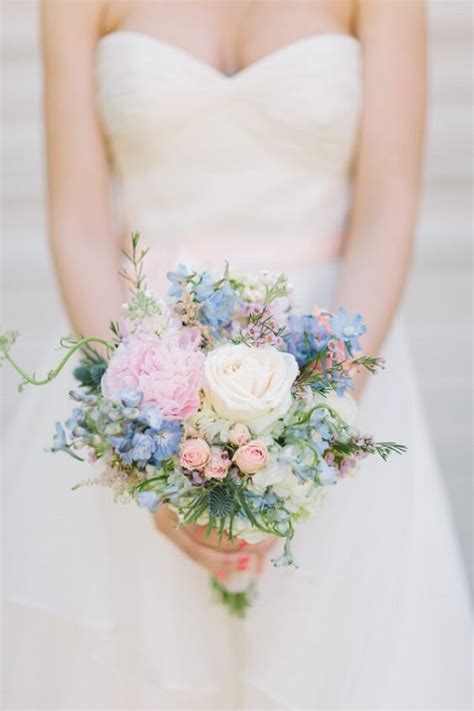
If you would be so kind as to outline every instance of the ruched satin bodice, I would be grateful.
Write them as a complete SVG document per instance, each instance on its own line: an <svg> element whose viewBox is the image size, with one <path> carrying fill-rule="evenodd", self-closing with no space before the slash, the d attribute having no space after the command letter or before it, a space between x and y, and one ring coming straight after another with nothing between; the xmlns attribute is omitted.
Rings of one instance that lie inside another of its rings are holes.
<svg viewBox="0 0 474 711"><path fill-rule="evenodd" d="M246 262L270 264L278 256L294 262L320 261L332 257L337 251L346 222L350 191L350 178L359 123L361 96L361 44L351 36L332 34L303 38L273 52L230 77L180 49L146 34L121 31L102 37L98 49L97 86L100 111L115 170L122 187L121 201L127 228L140 230L156 254L166 252L168 262L197 253L216 262L226 258L242 261L244 254L252 258Z"/></svg>

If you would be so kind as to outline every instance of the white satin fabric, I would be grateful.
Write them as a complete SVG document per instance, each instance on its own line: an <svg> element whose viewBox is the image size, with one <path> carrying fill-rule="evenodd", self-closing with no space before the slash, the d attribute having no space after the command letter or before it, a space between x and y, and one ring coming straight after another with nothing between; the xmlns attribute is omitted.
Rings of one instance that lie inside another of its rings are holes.
<svg viewBox="0 0 474 711"><path fill-rule="evenodd" d="M396 324L384 348L389 368L369 384L361 407L361 426L377 436L406 443L409 452L386 463L373 459L364 464L359 474L330 489L321 514L298 530L294 546L300 569L269 569L261 576L259 597L245 622L233 620L211 600L207 574L156 532L143 510L112 503L109 492L88 488L72 494L69 487L92 472L64 456L41 454L51 437L54 421L68 414L66 376L46 390L27 393L6 445L4 589L8 603L5 617L6 708L65 709L469 709L469 609L465 584L442 487L427 437L401 325ZM131 229L139 229L153 249L154 280L162 285L165 272L179 260L213 266L228 258L238 268L274 267L288 271L301 305L328 304L338 276L337 255L349 207L350 176L361 106L361 46L353 38L337 35L307 38L278 51L229 78L175 47L138 33L117 32L99 42L97 79L100 110L121 189L124 216Z"/></svg>

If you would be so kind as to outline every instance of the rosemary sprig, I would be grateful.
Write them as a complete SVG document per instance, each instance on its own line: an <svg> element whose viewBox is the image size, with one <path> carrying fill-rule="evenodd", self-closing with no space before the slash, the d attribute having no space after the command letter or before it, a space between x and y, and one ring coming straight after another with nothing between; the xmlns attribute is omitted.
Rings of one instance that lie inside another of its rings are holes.
<svg viewBox="0 0 474 711"><path fill-rule="evenodd" d="M140 234L139 232L133 232L131 238L131 245L132 243L131 253L124 249L122 250L122 254L125 258L132 266L132 274L131 276L124 267L118 274L127 281L131 283L133 288L132 291L138 291L145 288L145 277L143 271L143 263L146 256L150 249L139 250Z"/></svg>

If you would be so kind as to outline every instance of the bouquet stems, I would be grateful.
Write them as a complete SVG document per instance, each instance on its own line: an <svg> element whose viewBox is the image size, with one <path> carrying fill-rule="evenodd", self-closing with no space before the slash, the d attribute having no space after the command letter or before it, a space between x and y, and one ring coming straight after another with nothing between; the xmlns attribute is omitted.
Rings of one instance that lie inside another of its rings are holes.
<svg viewBox="0 0 474 711"><path fill-rule="evenodd" d="M246 591L240 592L230 592L216 577L211 577L211 586L216 595L217 601L228 609L230 614L240 618L244 618L248 609L252 604L256 594L256 587L253 582Z"/></svg>

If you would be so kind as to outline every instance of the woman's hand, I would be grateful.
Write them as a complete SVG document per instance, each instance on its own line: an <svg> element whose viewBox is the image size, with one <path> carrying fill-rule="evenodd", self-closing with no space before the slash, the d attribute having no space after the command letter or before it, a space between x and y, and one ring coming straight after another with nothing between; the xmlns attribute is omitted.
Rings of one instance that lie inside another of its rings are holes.
<svg viewBox="0 0 474 711"><path fill-rule="evenodd" d="M224 580L233 573L253 569L260 573L264 568L268 554L275 544L277 539L273 536L255 545L248 545L243 541L229 541L228 537L223 537L220 547L216 531L205 537L205 527L196 525L190 525L182 527L177 527L177 518L167 505L162 505L154 515L155 528L167 536L192 559L221 580Z"/></svg>

